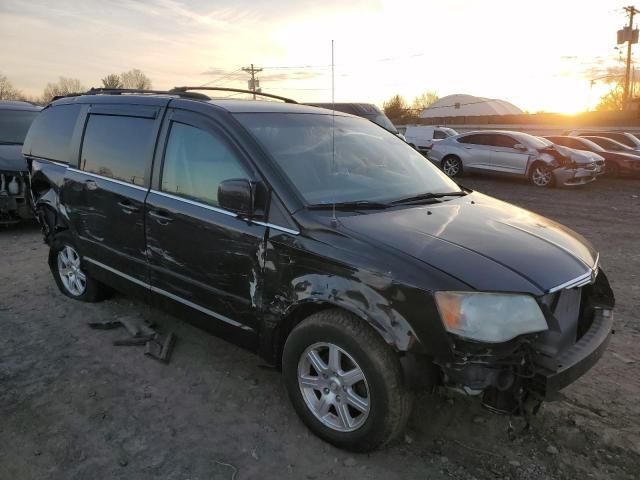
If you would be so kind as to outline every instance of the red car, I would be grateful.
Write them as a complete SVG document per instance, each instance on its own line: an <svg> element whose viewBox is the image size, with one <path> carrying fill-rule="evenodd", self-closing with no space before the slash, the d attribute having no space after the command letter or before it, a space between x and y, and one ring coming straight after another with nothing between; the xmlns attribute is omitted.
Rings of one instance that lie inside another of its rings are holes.
<svg viewBox="0 0 640 480"><path fill-rule="evenodd" d="M618 148L626 146L607 138L599 137L593 137L589 138L583 137L557 136L545 136L546 139L556 144L579 150L594 152L601 156L605 159L605 168L606 172L609 176L634 175L640 175L640 152L635 152L630 148Z"/></svg>

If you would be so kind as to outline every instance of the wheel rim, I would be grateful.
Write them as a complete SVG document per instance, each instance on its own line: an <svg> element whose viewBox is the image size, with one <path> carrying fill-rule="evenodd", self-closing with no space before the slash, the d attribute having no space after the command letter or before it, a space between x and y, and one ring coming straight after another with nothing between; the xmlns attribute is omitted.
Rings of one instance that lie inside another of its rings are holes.
<svg viewBox="0 0 640 480"><path fill-rule="evenodd" d="M458 174L459 172L459 165L457 160L453 159L446 159L444 162L443 166L443 170L449 177L454 176Z"/></svg>
<svg viewBox="0 0 640 480"><path fill-rule="evenodd" d="M546 186L550 184L551 180L551 174L550 170L546 167L541 166L537 166L534 170L532 177L534 184L538 186Z"/></svg>
<svg viewBox="0 0 640 480"><path fill-rule="evenodd" d="M86 291L86 275L82 272L80 264L80 258L75 249L69 246L66 246L58 252L57 260L58 272L61 280L66 290L71 294L75 296L80 296Z"/></svg>
<svg viewBox="0 0 640 480"><path fill-rule="evenodd" d="M360 367L348 353L334 344L321 342L309 346L302 355L298 364L298 384L304 400L308 408L317 419L324 425L336 431L345 432L353 431L361 427L368 417L370 410L370 391L364 373Z"/></svg>

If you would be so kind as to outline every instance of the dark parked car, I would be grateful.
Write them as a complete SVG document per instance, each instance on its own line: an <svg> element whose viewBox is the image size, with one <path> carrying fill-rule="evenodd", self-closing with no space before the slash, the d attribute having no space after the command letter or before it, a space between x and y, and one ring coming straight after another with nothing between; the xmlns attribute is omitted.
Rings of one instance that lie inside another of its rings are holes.
<svg viewBox="0 0 640 480"><path fill-rule="evenodd" d="M616 141L637 151L640 151L640 139L634 134L627 132L595 130L574 130L565 133L565 135L571 136L588 137L594 136L608 138Z"/></svg>
<svg viewBox="0 0 640 480"><path fill-rule="evenodd" d="M41 108L27 102L15 101L0 101L0 225L14 223L33 217L27 194L28 187L27 164L21 152L23 142L31 123Z"/></svg>
<svg viewBox="0 0 640 480"><path fill-rule="evenodd" d="M640 173L640 157L637 152L631 149L621 148L623 145L614 146L615 150L603 148L606 145L611 146L607 143L612 141L605 138L600 139L601 146L595 142L593 138L561 136L547 136L546 138L556 144L565 146L573 149L587 151L595 153L604 158L605 162L605 171L610 176L631 175Z"/></svg>
<svg viewBox="0 0 640 480"><path fill-rule="evenodd" d="M398 131L389 118L385 115L383 111L374 104L364 103L309 103L306 105L314 106L349 114L365 118L405 140L404 136L400 133Z"/></svg>
<svg viewBox="0 0 640 480"><path fill-rule="evenodd" d="M612 330L614 298L596 251L581 235L538 215L460 186L396 136L360 118L302 105L259 101L215 100L184 90L162 94L90 94L61 99L50 104L32 125L23 149L31 164L33 191L49 250L49 265L60 292L76 300L98 301L112 288L140 295L256 352L274 365L280 365L291 402L306 425L320 437L340 447L361 451L373 450L401 433L412 407L412 391L443 384L470 395L481 395L486 406L511 414L523 413L584 374L602 355Z"/></svg>

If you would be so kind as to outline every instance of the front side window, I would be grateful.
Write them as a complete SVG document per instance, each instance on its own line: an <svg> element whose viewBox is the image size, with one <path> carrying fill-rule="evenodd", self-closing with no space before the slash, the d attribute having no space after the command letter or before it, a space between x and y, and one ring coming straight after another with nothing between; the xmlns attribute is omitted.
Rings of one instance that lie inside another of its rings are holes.
<svg viewBox="0 0 640 480"><path fill-rule="evenodd" d="M161 185L162 191L209 204L218 206L217 191L221 182L230 179L249 178L247 172L234 152L226 142L216 134L193 126L177 122L172 122L164 157Z"/></svg>
<svg viewBox="0 0 640 480"><path fill-rule="evenodd" d="M435 130L434 132L433 139L436 140L444 139L448 137L449 135L443 131L439 130Z"/></svg>
<svg viewBox="0 0 640 480"><path fill-rule="evenodd" d="M88 119L82 147L81 160L81 170L141 186L145 184L145 170L151 155L151 148L155 139L154 119L111 115L91 114Z"/></svg>
<svg viewBox="0 0 640 480"><path fill-rule="evenodd" d="M359 201L384 202L429 192L436 193L447 193L461 190L456 184L415 150L394 135L363 119L351 117L311 114L281 113L240 113L235 115L272 157L294 187L308 204L324 204Z"/></svg>
<svg viewBox="0 0 640 480"><path fill-rule="evenodd" d="M21 144L23 143L28 130L31 124L38 113L37 111L0 109L0 144Z"/></svg>
<svg viewBox="0 0 640 480"><path fill-rule="evenodd" d="M518 141L511 137L507 135L499 134L493 135L493 145L498 147L509 148L514 148Z"/></svg>

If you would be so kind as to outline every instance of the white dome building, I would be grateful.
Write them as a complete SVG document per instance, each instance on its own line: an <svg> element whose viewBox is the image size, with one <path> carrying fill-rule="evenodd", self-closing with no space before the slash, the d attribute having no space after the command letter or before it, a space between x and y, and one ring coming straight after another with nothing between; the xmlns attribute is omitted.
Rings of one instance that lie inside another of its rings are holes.
<svg viewBox="0 0 640 480"><path fill-rule="evenodd" d="M452 117L463 116L480 116L503 115L517 115L525 113L521 109L511 103L504 100L479 97L463 94L454 94L442 98L435 102L420 113L420 118Z"/></svg>

